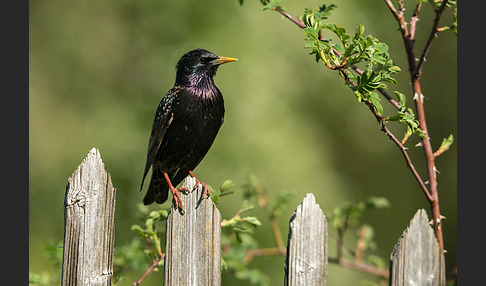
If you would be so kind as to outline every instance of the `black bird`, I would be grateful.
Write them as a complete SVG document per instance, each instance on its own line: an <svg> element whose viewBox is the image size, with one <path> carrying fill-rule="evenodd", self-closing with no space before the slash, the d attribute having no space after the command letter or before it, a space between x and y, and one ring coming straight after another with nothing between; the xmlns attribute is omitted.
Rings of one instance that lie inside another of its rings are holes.
<svg viewBox="0 0 486 286"><path fill-rule="evenodd" d="M173 88L168 91L159 103L155 116L150 137L144 174L142 179L141 190L148 171L152 166L152 175L148 189L143 201L146 206L155 202L161 204L167 200L169 189L173 195L175 207L184 212L181 200L178 191L190 191L184 188L175 188L186 176L190 175L196 179L196 185L202 184L204 188L203 197L209 194L209 189L195 177L193 171L209 150L223 122L225 112L223 98L220 91L215 85L213 79L219 65L238 60L234 58L216 56L213 52L202 49L195 49L188 52L181 57L176 66L176 79Z"/></svg>

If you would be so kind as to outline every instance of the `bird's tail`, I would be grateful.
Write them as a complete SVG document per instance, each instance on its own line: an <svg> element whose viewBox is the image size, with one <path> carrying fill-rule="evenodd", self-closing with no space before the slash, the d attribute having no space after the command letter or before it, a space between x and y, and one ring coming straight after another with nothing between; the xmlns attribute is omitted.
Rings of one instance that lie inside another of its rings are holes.
<svg viewBox="0 0 486 286"><path fill-rule="evenodd" d="M143 200L144 205L149 205L155 202L161 204L165 202L168 198L168 194L169 186L166 181L162 171L156 168L153 168L152 175L148 189L146 194ZM168 177L171 177L170 173Z"/></svg>

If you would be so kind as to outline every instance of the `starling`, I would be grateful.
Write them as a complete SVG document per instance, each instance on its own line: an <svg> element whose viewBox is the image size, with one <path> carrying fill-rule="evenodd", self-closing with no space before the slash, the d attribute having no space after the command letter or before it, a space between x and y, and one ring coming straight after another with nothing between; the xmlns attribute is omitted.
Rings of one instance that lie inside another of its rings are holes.
<svg viewBox="0 0 486 286"><path fill-rule="evenodd" d="M204 187L203 197L210 194L206 185L198 180L192 172L201 161L209 150L223 122L224 116L224 104L221 92L215 85L213 79L219 65L238 60L234 58L216 56L213 52L202 49L195 49L188 52L181 57L176 66L176 79L173 88L169 90L161 100L156 111L149 142L146 164L142 180L141 189L148 171L152 166L152 175L148 189L143 201L146 206L155 202L161 204L167 200L169 189L173 196L175 207L184 212L181 200L178 191L188 192L190 190L183 188L175 188L186 176L190 175L196 179L196 185L200 184Z"/></svg>

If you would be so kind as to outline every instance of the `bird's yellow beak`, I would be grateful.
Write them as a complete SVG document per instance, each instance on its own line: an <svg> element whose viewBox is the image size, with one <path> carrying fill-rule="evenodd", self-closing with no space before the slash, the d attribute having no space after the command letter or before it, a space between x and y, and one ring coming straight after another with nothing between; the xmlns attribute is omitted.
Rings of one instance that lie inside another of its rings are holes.
<svg viewBox="0 0 486 286"><path fill-rule="evenodd" d="M211 62L215 65L220 65L226 63L237 61L239 60L235 58L225 57L219 57Z"/></svg>

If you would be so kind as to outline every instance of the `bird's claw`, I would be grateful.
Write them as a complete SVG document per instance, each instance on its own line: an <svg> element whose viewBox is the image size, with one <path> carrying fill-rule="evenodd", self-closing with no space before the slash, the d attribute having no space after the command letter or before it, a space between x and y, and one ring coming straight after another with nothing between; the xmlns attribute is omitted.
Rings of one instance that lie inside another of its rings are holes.
<svg viewBox="0 0 486 286"><path fill-rule="evenodd" d="M205 183L200 181L194 176L194 177L196 181L195 187L199 187L197 186L202 185L203 189L202 198L209 198L210 194L210 190Z"/></svg>
<svg viewBox="0 0 486 286"><path fill-rule="evenodd" d="M205 183L201 183L201 184L203 187L203 192L202 197L204 197L209 198L211 193L210 190Z"/></svg>
<svg viewBox="0 0 486 286"><path fill-rule="evenodd" d="M179 209L182 215L183 214L186 212L184 211L182 201L180 197L179 192L184 192L182 193L187 194L191 191L189 189L181 187L182 188L174 189L176 188L171 188L171 193L172 191L174 201L175 209Z"/></svg>
<svg viewBox="0 0 486 286"><path fill-rule="evenodd" d="M182 188L179 188L176 190L182 192L187 195L188 193L189 195L190 191L188 188L180 187Z"/></svg>

